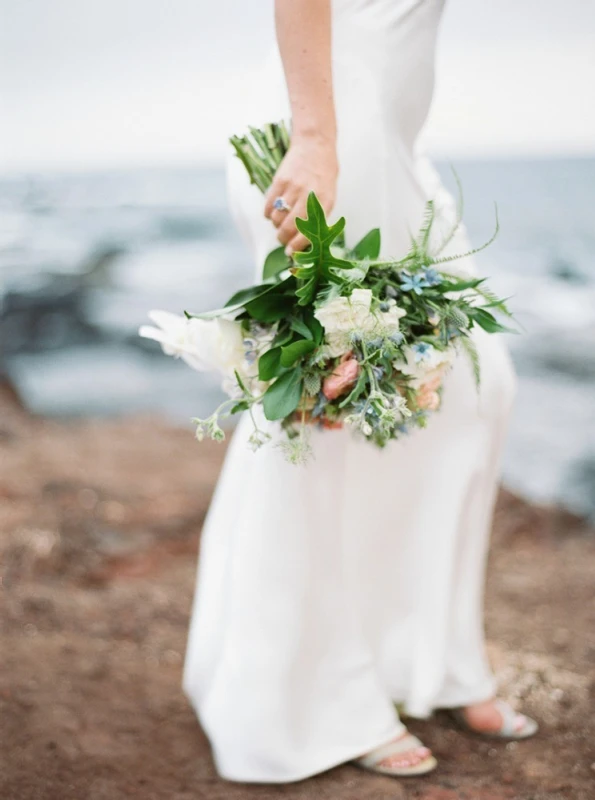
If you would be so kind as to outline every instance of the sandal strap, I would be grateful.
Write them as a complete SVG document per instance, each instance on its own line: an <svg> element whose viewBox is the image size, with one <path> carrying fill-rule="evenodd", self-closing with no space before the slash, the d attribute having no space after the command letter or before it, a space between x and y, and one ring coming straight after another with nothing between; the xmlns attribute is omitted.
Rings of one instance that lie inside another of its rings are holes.
<svg viewBox="0 0 595 800"><path fill-rule="evenodd" d="M374 767L387 758L425 746L417 737L410 733L407 733L401 737L386 744L376 748L360 758L356 759L357 762L366 767Z"/></svg>
<svg viewBox="0 0 595 800"><path fill-rule="evenodd" d="M509 737L517 736L522 729L518 727L518 718L524 716L519 714L506 702L497 698L494 702L495 706L502 718L502 725L499 732L502 736Z"/></svg>

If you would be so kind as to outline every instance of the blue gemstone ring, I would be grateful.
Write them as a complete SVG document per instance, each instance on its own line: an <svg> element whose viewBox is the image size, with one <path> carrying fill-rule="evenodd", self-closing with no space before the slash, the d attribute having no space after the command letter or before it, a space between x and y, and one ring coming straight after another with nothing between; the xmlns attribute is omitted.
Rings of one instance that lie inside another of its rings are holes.
<svg viewBox="0 0 595 800"><path fill-rule="evenodd" d="M280 211L287 212L291 210L291 207L287 203L283 197L277 197L273 203L273 209Z"/></svg>

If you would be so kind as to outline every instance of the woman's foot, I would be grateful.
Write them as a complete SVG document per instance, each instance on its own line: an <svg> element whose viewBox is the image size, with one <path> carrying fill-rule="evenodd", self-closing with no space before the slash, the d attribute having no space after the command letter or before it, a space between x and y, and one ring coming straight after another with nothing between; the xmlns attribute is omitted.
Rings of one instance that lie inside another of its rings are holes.
<svg viewBox="0 0 595 800"><path fill-rule="evenodd" d="M398 777L402 777L425 774L436 768L437 763L430 750L426 747L414 736L406 730L402 735L385 745L374 749L360 758L356 759L354 763L369 770L383 774Z"/></svg>
<svg viewBox="0 0 595 800"><path fill-rule="evenodd" d="M537 732L537 723L526 715L515 712L507 703L498 699L492 699L456 710L456 717L469 731L482 735L509 738L526 738Z"/></svg>

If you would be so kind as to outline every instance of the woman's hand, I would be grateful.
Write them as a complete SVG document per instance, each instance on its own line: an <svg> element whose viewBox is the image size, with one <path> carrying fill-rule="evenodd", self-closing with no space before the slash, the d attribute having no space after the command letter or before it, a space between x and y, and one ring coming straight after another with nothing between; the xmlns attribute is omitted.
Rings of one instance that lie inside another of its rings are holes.
<svg viewBox="0 0 595 800"><path fill-rule="evenodd" d="M296 217L307 218L306 206L308 196L311 191L315 192L326 214L330 213L335 202L338 167L334 137L327 139L314 135L296 136L292 138L291 145L276 174L273 182L266 196L265 214L278 229L278 239L286 248L286 253L290 255L307 247L309 242L297 229L295 223ZM283 198L290 210L279 210L274 208L274 201L278 198Z"/></svg>

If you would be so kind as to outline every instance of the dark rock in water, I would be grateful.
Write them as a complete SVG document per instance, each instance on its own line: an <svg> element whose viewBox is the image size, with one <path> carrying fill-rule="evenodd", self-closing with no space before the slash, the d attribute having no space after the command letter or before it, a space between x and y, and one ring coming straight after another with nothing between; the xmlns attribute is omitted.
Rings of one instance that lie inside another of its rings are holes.
<svg viewBox="0 0 595 800"><path fill-rule="evenodd" d="M109 245L95 252L83 266L78 274L70 275L47 273L41 274L36 281L23 288L9 289L4 296L0 309L0 336L5 354L44 351L82 342L91 343L104 337L99 328L89 322L86 304L89 288L109 283L109 269L115 258L123 252L122 248Z"/></svg>
<svg viewBox="0 0 595 800"><path fill-rule="evenodd" d="M562 258L554 260L551 264L549 271L552 276L558 279L569 283L578 284L585 284L589 282L588 277L576 267L573 263Z"/></svg>
<svg viewBox="0 0 595 800"><path fill-rule="evenodd" d="M96 249L82 266L78 277L82 285L86 286L95 285L104 285L109 283L109 272L110 268L116 259L127 251L124 246L112 244L106 244L100 248Z"/></svg>

